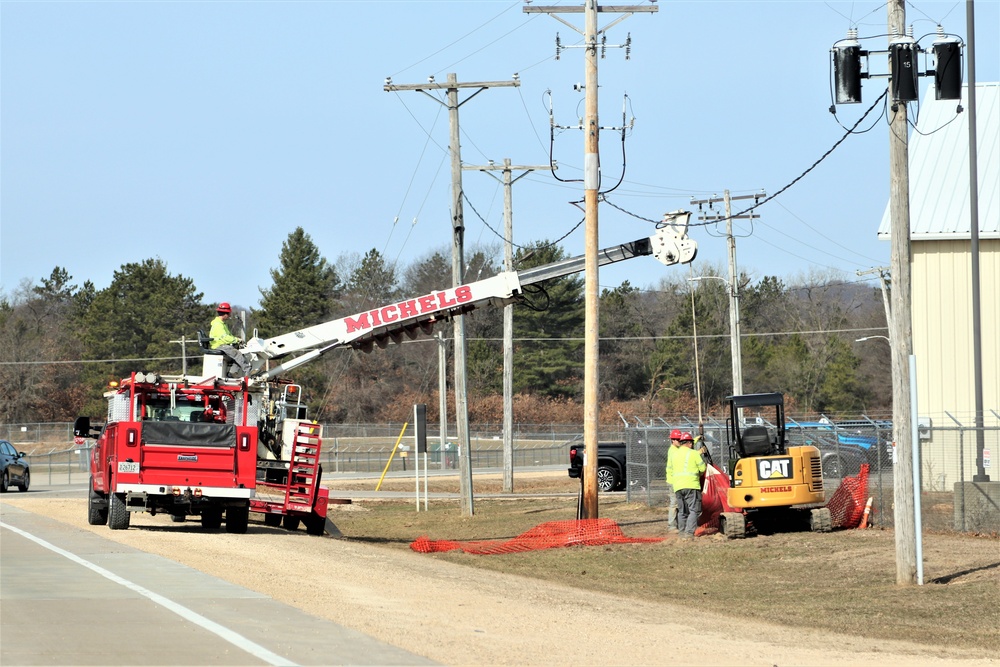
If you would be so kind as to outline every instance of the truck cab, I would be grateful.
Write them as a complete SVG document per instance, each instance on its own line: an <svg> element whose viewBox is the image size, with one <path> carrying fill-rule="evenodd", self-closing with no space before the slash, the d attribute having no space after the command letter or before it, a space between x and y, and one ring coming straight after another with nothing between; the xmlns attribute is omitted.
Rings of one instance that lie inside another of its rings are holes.
<svg viewBox="0 0 1000 667"><path fill-rule="evenodd" d="M180 522L188 516L199 516L204 526L218 529L225 513L227 532L246 532L250 498L255 496L257 432L256 406L243 380L194 382L183 376L164 378L151 373L134 373L107 391L108 417L97 437L91 460L90 524L106 523L113 529L127 529L132 512L167 513ZM91 437L93 430L87 417L78 418L74 431L79 437Z"/></svg>

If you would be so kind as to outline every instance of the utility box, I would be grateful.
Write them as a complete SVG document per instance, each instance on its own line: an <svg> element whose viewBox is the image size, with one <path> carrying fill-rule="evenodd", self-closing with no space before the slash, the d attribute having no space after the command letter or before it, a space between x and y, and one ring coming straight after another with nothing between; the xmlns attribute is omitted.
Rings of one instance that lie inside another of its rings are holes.
<svg viewBox="0 0 1000 667"><path fill-rule="evenodd" d="M992 482L957 482L954 487L954 529L961 532L1000 533L1000 481Z"/></svg>

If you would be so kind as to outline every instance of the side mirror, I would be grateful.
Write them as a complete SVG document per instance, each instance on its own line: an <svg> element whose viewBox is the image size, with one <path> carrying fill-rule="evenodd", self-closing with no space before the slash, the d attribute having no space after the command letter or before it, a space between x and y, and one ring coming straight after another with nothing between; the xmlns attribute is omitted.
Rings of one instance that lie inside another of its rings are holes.
<svg viewBox="0 0 1000 667"><path fill-rule="evenodd" d="M74 436L79 437L90 437L90 417L78 417L74 423Z"/></svg>

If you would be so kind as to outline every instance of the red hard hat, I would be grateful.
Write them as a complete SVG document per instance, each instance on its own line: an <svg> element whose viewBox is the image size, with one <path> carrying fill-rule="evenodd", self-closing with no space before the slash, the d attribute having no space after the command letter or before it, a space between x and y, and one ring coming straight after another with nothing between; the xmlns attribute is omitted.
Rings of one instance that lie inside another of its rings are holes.
<svg viewBox="0 0 1000 667"><path fill-rule="evenodd" d="M673 429L670 434L670 439L673 440L681 440L682 438L682 433L681 431L677 429Z"/></svg>
<svg viewBox="0 0 1000 667"><path fill-rule="evenodd" d="M693 441L692 433L688 432L683 432L680 437L681 442L682 441Z"/></svg>
<svg viewBox="0 0 1000 667"><path fill-rule="evenodd" d="M231 305L227 302L221 302L217 308L217 313L231 313Z"/></svg>

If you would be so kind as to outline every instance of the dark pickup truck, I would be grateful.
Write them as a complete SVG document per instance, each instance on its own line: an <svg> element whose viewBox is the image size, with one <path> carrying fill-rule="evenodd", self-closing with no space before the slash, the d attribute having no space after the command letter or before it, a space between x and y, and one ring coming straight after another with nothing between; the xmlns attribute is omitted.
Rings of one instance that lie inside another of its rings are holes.
<svg viewBox="0 0 1000 667"><path fill-rule="evenodd" d="M626 442L598 442L598 463L597 478L599 490L603 492L624 490L626 482ZM571 443L569 453L570 458L569 477L576 479L582 477L584 452L584 443L578 441Z"/></svg>

